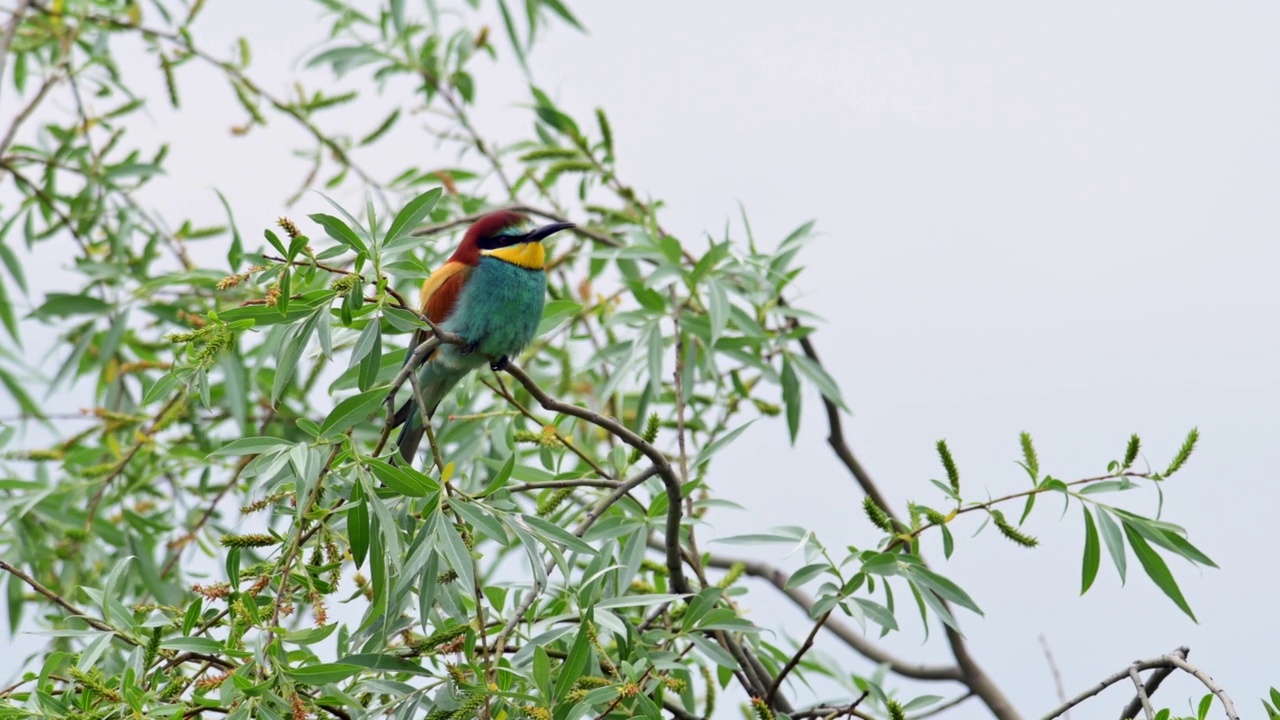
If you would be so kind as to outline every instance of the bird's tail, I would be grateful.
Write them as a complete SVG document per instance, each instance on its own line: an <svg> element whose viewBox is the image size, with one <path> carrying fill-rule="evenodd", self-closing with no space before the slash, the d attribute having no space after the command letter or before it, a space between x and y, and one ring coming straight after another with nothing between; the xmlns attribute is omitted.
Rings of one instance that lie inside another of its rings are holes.
<svg viewBox="0 0 1280 720"><path fill-rule="evenodd" d="M447 394L471 369L450 367L438 362L426 362L419 371L419 384L429 417L433 415L438 405ZM403 417L403 423L397 441L397 446L403 461L412 465L425 432L425 425L419 411L417 399L412 394L397 413L397 420Z"/></svg>

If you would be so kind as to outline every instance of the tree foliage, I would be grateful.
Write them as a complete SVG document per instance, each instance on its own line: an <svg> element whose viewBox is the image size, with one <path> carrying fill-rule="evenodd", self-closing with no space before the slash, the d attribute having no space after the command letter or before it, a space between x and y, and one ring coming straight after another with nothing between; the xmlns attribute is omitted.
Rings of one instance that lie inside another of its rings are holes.
<svg viewBox="0 0 1280 720"><path fill-rule="evenodd" d="M1085 516L1081 592L1093 586L1105 555L1124 580L1130 558L1185 614L1192 615L1165 558L1213 566L1176 524L1109 503L1115 492L1164 485L1193 452L1195 430L1163 473L1144 469L1138 437L1098 476L1064 482L1042 469L1030 434L1019 438L1027 489L995 500L967 483L945 441L938 442L942 473L903 514L886 504L842 437L843 395L816 352L815 316L786 300L812 222L780 240L756 241L744 216L740 233L706 236L663 226L660 201L623 181L606 111L578 118L529 81L529 136L499 143L482 136L472 117L476 63L499 62L532 74L534 43L549 25L582 26L560 0L498 1L495 29L472 4L392 1L373 10L322 0L328 40L306 60L334 80L279 97L255 81L247 42L225 57L199 44L202 3L21 0L4 23L3 101L21 107L1 138L0 322L12 343L0 347L0 380L18 413L0 425L0 555L11 630L44 627L50 639L17 683L0 691L0 717L255 717L538 718L711 716L725 687L740 687L757 716L817 717L845 713L898 718L974 697L998 718L1018 715L977 661L962 662L961 618L983 612L965 589L923 559L926 543L951 557L958 523L995 529L968 541L1037 545L1026 526L1038 501L1077 505ZM475 373L441 406L425 467L394 464L388 444L388 398L410 397L411 333L424 326L413 292L480 212L511 205L539 218L579 223L550 255L550 291L536 344L506 371ZM153 103L181 104L183 65L216 69L244 110L236 135L302 129L309 169L301 189L281 188L281 201L317 211L273 228L239 229L225 200L226 224L205 228L142 205L136 191L163 180L167 150L139 139L134 121ZM801 549L806 564L790 575L755 559L708 552L699 530L718 506L716 463L755 421L774 433L823 432L864 493L867 518L844 537L821 539L805 528L771 528L724 543L779 543ZM358 162L362 151L424 109L429 133L456 161L375 171ZM750 620L744 575L760 578L798 603L814 621L809 636L795 644ZM896 662L873 641L914 618L944 633L958 662L935 667ZM77 286L45 291L35 277L42 252L73 243ZM393 109L364 129L328 127L328 109L374 97ZM880 666L865 676L807 651L824 631ZM896 677L962 683L961 698L904 697ZM31 368L17 349L36 330L57 335L51 364ZM122 36L142 41L155 67L120 63L112 49ZM46 413L44 397L92 397L81 418ZM140 74L160 71L168 97L142 97L132 91ZM803 398L822 403L828 426L801 427ZM818 700L807 683L823 676L846 694L839 702ZM361 208L328 202L306 189L369 196Z"/></svg>

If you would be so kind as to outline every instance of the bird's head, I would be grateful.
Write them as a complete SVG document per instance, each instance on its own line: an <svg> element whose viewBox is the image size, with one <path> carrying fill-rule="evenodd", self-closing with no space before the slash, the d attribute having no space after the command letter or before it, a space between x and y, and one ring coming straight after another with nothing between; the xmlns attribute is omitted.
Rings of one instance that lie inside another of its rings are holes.
<svg viewBox="0 0 1280 720"><path fill-rule="evenodd" d="M540 241L557 232L574 227L573 223L561 222L533 227L526 215L512 210L501 210L486 215L477 220L467 231L462 242L451 259L473 265L478 264L482 256L490 256L528 269L543 269L545 262L545 251Z"/></svg>

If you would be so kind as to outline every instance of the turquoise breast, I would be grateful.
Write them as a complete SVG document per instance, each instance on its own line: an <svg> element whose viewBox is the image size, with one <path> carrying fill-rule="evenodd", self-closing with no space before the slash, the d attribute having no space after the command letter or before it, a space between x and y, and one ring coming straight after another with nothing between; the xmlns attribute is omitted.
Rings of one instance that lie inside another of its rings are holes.
<svg viewBox="0 0 1280 720"><path fill-rule="evenodd" d="M545 271L524 268L492 257L484 256L477 267L471 270L453 311L441 328L456 333L475 345L475 352L465 356L458 353L456 346L447 346L442 359L452 364L476 367L502 356L514 359L534 338L541 318L547 285Z"/></svg>

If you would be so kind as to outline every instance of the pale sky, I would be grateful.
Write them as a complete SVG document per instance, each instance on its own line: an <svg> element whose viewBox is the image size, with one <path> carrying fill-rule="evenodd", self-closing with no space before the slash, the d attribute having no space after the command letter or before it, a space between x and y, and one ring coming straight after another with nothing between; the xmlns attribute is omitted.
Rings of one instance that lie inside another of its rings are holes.
<svg viewBox="0 0 1280 720"><path fill-rule="evenodd" d="M932 443L947 437L971 493L996 495L1024 488L1016 434L1032 432L1045 470L1065 481L1101 473L1133 431L1142 435L1152 466L1161 470L1192 425L1203 439L1190 464L1165 489L1165 518L1188 527L1191 539L1223 567L1202 572L1174 558L1170 564L1201 624L1192 624L1132 563L1125 589L1106 561L1090 594L1078 598L1082 530L1078 508L1058 520L1059 504L1045 498L1028 527L1042 547L1022 550L991 532L964 542L948 563L935 536L923 542L936 568L968 589L987 616L960 615L974 654L1023 714L1036 718L1058 703L1037 636L1046 635L1071 695L1128 664L1184 645L1250 716L1276 675L1276 541L1268 529L1280 504L1280 485L1265 471L1278 420L1280 349L1276 197L1280 196L1280 6L1273 3L1089 2L1060 7L1013 3L808 3L801 10L764 2L579 3L572 5L590 34L556 30L530 58L538 83L581 118L603 105L611 116L623 181L666 201L665 227L688 239L738 223L738 202L745 204L757 237L771 244L811 217L822 235L806 248L795 302L828 318L815 342L855 413L845 421L851 444L892 499L940 503L927 479L941 476ZM148 198L172 214L221 221L211 186L226 192L248 239L280 215L322 211L314 195L286 212L283 203L305 171L277 132L232 139L226 129L244 118L221 85L186 82L182 113L155 107L151 132L177 139L165 187ZM875 536L860 511L861 493L829 452L816 394L810 393L799 445L789 448L783 422L759 422L717 462L709 482L752 512L714 514L703 538L791 524L814 528L829 546L868 546ZM255 45L254 74L278 92L322 31L308 2L211 2L196 36L217 53L246 31ZM497 141L524 137L530 125L520 73L509 63L477 73L479 130ZM359 157L374 168L399 169L402 153L422 153L427 166L451 161L407 124L395 145ZM752 620L802 636L810 623L762 587L751 596ZM883 641L903 657L950 659L937 637L922 647L918 619L902 614L903 632ZM1124 684L1076 713L1078 717L1115 717L1133 690ZM1177 710L1205 691L1186 677L1175 677L1156 696ZM383 115L358 107L331 117L366 133ZM766 546L759 557L794 568L799 560ZM1132 499L1135 510L1155 512L1153 493ZM986 717L972 701L947 717ZM184 81L211 77L190 66L179 70ZM961 539L978 526L970 520L956 530Z"/></svg>

